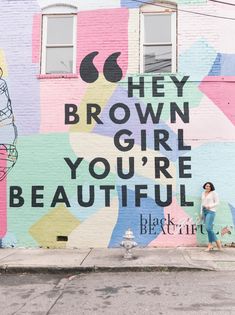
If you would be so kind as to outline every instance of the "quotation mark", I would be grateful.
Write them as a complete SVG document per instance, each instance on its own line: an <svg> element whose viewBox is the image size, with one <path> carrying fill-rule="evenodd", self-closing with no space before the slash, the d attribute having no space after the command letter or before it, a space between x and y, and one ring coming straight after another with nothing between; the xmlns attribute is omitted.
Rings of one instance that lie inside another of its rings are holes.
<svg viewBox="0 0 235 315"><path fill-rule="evenodd" d="M142 166L145 166L148 160L147 157L143 157L142 160L143 163Z"/></svg>
<svg viewBox="0 0 235 315"><path fill-rule="evenodd" d="M122 70L117 63L117 60L121 53L120 52L116 52L112 54L111 54L105 61L103 69L104 76L107 81L114 83L120 81L123 75ZM95 82L98 78L99 74L93 62L95 57L100 53L96 51L94 51L86 56L82 61L80 67L80 75L83 81L88 82L86 83L91 83Z"/></svg>

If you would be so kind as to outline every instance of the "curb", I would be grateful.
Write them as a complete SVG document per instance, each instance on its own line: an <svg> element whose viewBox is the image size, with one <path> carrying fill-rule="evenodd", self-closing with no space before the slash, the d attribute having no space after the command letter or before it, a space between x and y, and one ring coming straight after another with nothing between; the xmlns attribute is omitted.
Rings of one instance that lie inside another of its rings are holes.
<svg viewBox="0 0 235 315"><path fill-rule="evenodd" d="M76 273L107 272L169 272L176 271L180 272L187 271L216 271L216 269L208 267L206 268L187 266L189 267L183 266L166 266L125 266L121 267L99 266L95 266L81 267L83 266L72 267L44 266L39 267L29 266L0 266L0 273L9 273L7 274L22 273L35 274L39 273L44 274L59 274L57 273L65 274Z"/></svg>

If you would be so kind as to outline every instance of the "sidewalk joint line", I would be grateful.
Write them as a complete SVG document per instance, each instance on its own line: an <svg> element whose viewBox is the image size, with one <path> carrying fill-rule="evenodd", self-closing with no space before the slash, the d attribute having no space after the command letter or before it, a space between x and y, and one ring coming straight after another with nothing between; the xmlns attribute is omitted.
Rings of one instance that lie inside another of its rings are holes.
<svg viewBox="0 0 235 315"><path fill-rule="evenodd" d="M195 266L192 262L191 258L186 250L186 255L181 249L181 254L184 260L189 266L194 265ZM186 257L187 254L187 259Z"/></svg>
<svg viewBox="0 0 235 315"><path fill-rule="evenodd" d="M184 251L186 252L182 252L182 255L185 261L191 266L198 267L198 264L193 261L189 254L187 250ZM211 270L212 267L213 269L214 271L215 269L213 265L213 264L212 262L212 266L213 267L209 266L210 270ZM208 265L207 268L205 269L208 269ZM187 255L187 259L186 257ZM200 260L199 262L201 262Z"/></svg>
<svg viewBox="0 0 235 315"><path fill-rule="evenodd" d="M90 254L93 249L94 248L90 248L90 250L80 264L80 267L86 259Z"/></svg>
<svg viewBox="0 0 235 315"><path fill-rule="evenodd" d="M17 253L15 252L16 253L12 253L0 259L0 262L5 259Z"/></svg>

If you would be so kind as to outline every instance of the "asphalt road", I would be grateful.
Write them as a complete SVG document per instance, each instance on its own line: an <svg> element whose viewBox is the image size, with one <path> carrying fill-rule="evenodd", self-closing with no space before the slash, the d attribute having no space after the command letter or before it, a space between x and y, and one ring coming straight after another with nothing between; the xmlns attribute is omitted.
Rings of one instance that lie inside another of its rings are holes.
<svg viewBox="0 0 235 315"><path fill-rule="evenodd" d="M20 274L0 274L0 315L21 315L25 314L34 315L49 315L112 314L149 314L185 315L192 314L235 314L235 272L189 272L154 272L98 273L71 275L51 275L39 274L34 275Z"/></svg>

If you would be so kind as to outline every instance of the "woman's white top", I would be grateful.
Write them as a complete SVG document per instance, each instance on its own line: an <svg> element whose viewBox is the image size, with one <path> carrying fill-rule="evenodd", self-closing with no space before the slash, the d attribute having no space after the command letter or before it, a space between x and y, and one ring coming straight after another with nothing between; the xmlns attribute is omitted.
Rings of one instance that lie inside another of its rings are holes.
<svg viewBox="0 0 235 315"><path fill-rule="evenodd" d="M207 208L210 207L209 211L216 211L216 207L219 203L219 199L217 193L215 191L211 191L206 195L204 191L202 194L201 200L202 198L201 209L201 213L203 207Z"/></svg>

